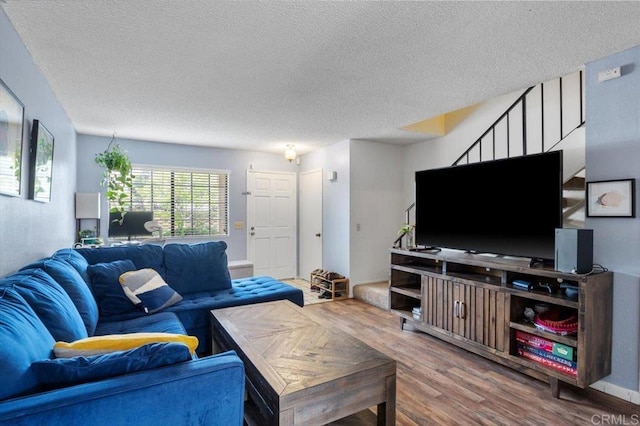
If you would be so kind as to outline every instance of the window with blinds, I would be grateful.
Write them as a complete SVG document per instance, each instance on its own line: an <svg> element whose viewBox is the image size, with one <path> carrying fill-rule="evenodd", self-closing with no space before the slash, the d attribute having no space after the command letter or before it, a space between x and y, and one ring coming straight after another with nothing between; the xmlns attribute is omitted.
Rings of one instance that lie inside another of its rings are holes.
<svg viewBox="0 0 640 426"><path fill-rule="evenodd" d="M201 171L173 169L134 165L132 172L133 178L129 199L124 208L129 211L152 211L154 219L160 223L164 237L177 236L211 236L228 235L228 209L229 173L222 171Z"/></svg>

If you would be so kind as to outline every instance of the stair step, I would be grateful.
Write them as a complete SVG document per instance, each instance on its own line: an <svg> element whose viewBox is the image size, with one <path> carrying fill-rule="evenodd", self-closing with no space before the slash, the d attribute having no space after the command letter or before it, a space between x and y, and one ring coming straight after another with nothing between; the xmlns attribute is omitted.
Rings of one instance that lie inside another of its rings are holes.
<svg viewBox="0 0 640 426"><path fill-rule="evenodd" d="M576 176L573 177L563 184L563 189L568 190L584 190L585 186L585 181L586 181L584 177Z"/></svg>
<svg viewBox="0 0 640 426"><path fill-rule="evenodd" d="M568 208L576 205L584 201L584 198L565 198L567 197L563 198L563 208Z"/></svg>
<svg viewBox="0 0 640 426"><path fill-rule="evenodd" d="M360 284L353 287L353 296L357 299L369 304L385 310L389 310L389 285L387 281L375 283Z"/></svg>

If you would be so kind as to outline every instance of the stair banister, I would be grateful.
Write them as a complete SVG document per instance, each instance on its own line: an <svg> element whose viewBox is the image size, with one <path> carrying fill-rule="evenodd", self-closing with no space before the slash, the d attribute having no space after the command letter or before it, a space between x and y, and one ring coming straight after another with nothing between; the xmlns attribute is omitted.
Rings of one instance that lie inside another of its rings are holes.
<svg viewBox="0 0 640 426"><path fill-rule="evenodd" d="M394 248L402 248L402 239L410 232L408 231L403 231L394 242L393 245ZM409 207L405 209L406 221L405 223L408 225L410 224L410 212L415 206L415 202L413 202ZM408 245L407 243L407 248L409 248Z"/></svg>

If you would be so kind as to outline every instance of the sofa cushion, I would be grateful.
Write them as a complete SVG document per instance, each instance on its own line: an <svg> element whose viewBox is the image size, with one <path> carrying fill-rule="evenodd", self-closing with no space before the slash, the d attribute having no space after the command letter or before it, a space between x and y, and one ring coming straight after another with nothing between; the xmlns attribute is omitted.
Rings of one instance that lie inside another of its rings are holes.
<svg viewBox="0 0 640 426"><path fill-rule="evenodd" d="M226 252L227 244L223 241L216 241L193 244L168 244L164 246L164 259L166 270L166 282L174 289L183 296L190 293L231 289L231 281L228 269Z"/></svg>
<svg viewBox="0 0 640 426"><path fill-rule="evenodd" d="M39 382L30 368L31 363L37 360L51 358L54 340L50 333L27 302L12 287L0 287L0 361L0 375L2 382L0 389L0 401L6 399L34 392L40 389Z"/></svg>
<svg viewBox="0 0 640 426"><path fill-rule="evenodd" d="M80 248L75 250L86 259L90 266L99 263L107 263L115 261L128 259L132 261L136 269L150 268L155 270L166 280L163 256L163 250L162 246L151 244L144 244L142 245L136 245L109 247L93 248Z"/></svg>
<svg viewBox="0 0 640 426"><path fill-rule="evenodd" d="M128 333L100 336L95 336L71 342L56 342L54 346L54 353L57 358L67 358L79 356L91 356L132 349L151 343L174 342L182 343L188 347L190 354L193 354L198 345L198 339L192 336L168 333Z"/></svg>
<svg viewBox="0 0 640 426"><path fill-rule="evenodd" d="M126 296L130 299L133 304L147 314L155 313L182 300L181 296L167 284L155 270L148 268L139 270L126 272L119 277L119 281L123 289Z"/></svg>
<svg viewBox="0 0 640 426"><path fill-rule="evenodd" d="M211 327L210 310L220 308L287 299L300 306L304 305L303 291L283 282L267 276L259 276L233 280L231 289L212 292L206 292L184 295L182 301L166 309L166 311L175 312L185 328L188 334L198 337L200 342L199 353L203 353L209 351L211 347Z"/></svg>
<svg viewBox="0 0 640 426"><path fill-rule="evenodd" d="M73 302L81 317L87 330L89 336L94 334L96 325L98 321L98 307L89 287L76 269L70 264L58 258L46 258L29 265L22 269L37 268L41 268L57 282L65 291Z"/></svg>
<svg viewBox="0 0 640 426"><path fill-rule="evenodd" d="M58 250L54 253L52 257L63 261L67 263L76 269L80 275L87 284L90 284L90 281L87 272L88 263L86 259L78 253L75 249L66 248Z"/></svg>
<svg viewBox="0 0 640 426"><path fill-rule="evenodd" d="M131 260L127 259L89 265L87 269L93 291L99 310L101 316L109 316L122 314L134 311L138 311L125 294L119 282L119 277L126 272L132 271L137 269Z"/></svg>
<svg viewBox="0 0 640 426"><path fill-rule="evenodd" d="M150 343L133 349L86 357L82 356L67 358L49 359L35 362L31 364L31 368L40 383L47 387L58 387L67 386L99 380L130 373L182 362L192 359L189 348L181 343L170 342L166 343Z"/></svg>
<svg viewBox="0 0 640 426"><path fill-rule="evenodd" d="M23 270L7 277L2 282L4 286L10 286L23 297L56 340L75 340L85 338L89 335L84 323L78 311L69 296L59 284L42 269L35 268Z"/></svg>
<svg viewBox="0 0 640 426"><path fill-rule="evenodd" d="M175 313L163 311L152 315L140 316L134 318L109 321L100 321L96 328L95 336L114 334L134 333L145 332L156 332L182 334L188 334L184 326Z"/></svg>

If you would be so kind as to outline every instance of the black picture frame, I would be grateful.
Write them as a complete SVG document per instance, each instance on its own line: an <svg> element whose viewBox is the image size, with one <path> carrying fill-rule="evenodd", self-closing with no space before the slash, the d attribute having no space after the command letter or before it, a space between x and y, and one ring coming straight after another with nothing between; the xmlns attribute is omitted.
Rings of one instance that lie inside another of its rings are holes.
<svg viewBox="0 0 640 426"><path fill-rule="evenodd" d="M24 106L21 102L2 80L0 80L0 194L16 197L20 196L21 192L22 159L24 124Z"/></svg>
<svg viewBox="0 0 640 426"><path fill-rule="evenodd" d="M620 218L635 218L635 179L616 179L618 180L596 181L586 182L586 216L593 218L597 217Z"/></svg>
<svg viewBox="0 0 640 426"><path fill-rule="evenodd" d="M30 146L29 191L29 198L35 201L42 202L50 202L51 198L52 181L53 173L53 164L54 146L55 138L39 120L34 119L32 126Z"/></svg>

